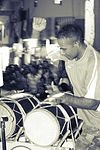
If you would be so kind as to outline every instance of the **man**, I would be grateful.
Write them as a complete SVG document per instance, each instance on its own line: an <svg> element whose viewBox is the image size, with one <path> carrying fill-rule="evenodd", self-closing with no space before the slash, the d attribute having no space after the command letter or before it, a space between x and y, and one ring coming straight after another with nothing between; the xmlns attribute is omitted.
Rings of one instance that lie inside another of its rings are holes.
<svg viewBox="0 0 100 150"><path fill-rule="evenodd" d="M86 145L86 141L85 140L84 148L82 146L82 150L88 148L94 137L93 134L87 132L91 132L95 131L95 135L100 135L100 131L97 130L100 129L100 109L99 111L100 95L99 89L100 87L100 82L99 78L100 74L100 66L99 68L100 60L100 55L94 48L89 45L84 43L83 34L80 28L76 25L73 25L69 24L71 25L66 25L61 28L57 35L58 43L60 47L61 51L61 55L59 59L65 61L65 68L71 83L73 87L74 95L72 95L64 93L60 94L56 94L50 97L49 101L57 102L58 103L62 102L72 106L78 108L78 114L81 119L85 122L85 126L83 128L83 134L89 133L88 134L89 135ZM83 138L81 142L84 142ZM91 131L87 129L89 129L90 127ZM91 139L89 139L90 137L91 135ZM80 143L79 141L78 146Z"/></svg>
<svg viewBox="0 0 100 150"><path fill-rule="evenodd" d="M59 45L61 50L61 56L62 57L58 58L65 61L65 68L71 83L73 87L74 93L74 95L73 96L67 95L65 92L64 95L61 97L64 97L63 102L72 105L76 107L81 108L81 110L79 110L79 115L83 120L83 116L87 124L91 125L91 120L90 118L89 120L87 115L89 115L89 118L95 115L97 118L97 112L91 110L97 110L100 102L100 94L99 89L100 85L99 76L100 69L99 65L100 61L100 54L96 51L91 46L84 43L83 36L81 29L75 25L66 25L59 31L57 36ZM83 110L85 109L89 109L89 111L87 110ZM98 115L100 114L98 111ZM93 121L92 124L93 126ZM100 129L99 125L98 126ZM82 112L82 116L81 114ZM96 116L95 114L96 112Z"/></svg>
<svg viewBox="0 0 100 150"><path fill-rule="evenodd" d="M58 43L60 48L61 54L59 58L57 59L65 61L65 67L70 81L73 87L73 90L74 94L69 94L65 92L59 93L59 91L56 87L56 94L53 93L47 100L55 103L61 103L61 102L74 107L78 108L78 114L80 118L84 121L83 132L82 134L77 141L76 145L76 149L79 150L79 149L83 150L87 149L92 146L95 146L95 142L93 142L97 140L94 140L96 136L100 136L100 111L99 107L100 101L100 94L99 90L100 86L100 82L99 78L100 74L100 65L99 67L100 61L100 55L94 48L89 45L84 43L83 34L80 28L76 25L69 24L71 25L66 25L61 28L57 35ZM97 148L98 150L98 145Z"/></svg>

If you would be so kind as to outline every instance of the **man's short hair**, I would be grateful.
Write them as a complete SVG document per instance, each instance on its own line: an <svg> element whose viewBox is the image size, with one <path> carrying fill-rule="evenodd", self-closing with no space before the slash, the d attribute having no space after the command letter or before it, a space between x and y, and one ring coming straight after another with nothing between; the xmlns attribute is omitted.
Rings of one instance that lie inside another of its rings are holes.
<svg viewBox="0 0 100 150"><path fill-rule="evenodd" d="M67 38L76 37L77 41L80 41L82 44L84 40L84 35L82 30L78 25L74 24L66 24L68 25L64 25L58 32L56 36L58 39L63 38Z"/></svg>

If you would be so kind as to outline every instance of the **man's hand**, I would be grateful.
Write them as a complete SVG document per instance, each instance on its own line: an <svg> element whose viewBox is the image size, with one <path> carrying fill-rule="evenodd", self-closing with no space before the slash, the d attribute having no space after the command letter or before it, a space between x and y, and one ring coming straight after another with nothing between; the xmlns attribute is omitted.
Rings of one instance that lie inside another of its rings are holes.
<svg viewBox="0 0 100 150"><path fill-rule="evenodd" d="M53 84L55 83L52 81L51 85L48 85L46 86L47 88L46 92L49 93L48 97L52 95L56 94L60 92L57 86Z"/></svg>
<svg viewBox="0 0 100 150"><path fill-rule="evenodd" d="M53 81L50 86L50 87L47 88L47 92L49 93L48 97L45 101L49 102L53 104L57 104L58 103L56 102L61 103L57 101L58 97L60 96L60 92L57 86L53 84L55 83Z"/></svg>
<svg viewBox="0 0 100 150"><path fill-rule="evenodd" d="M43 31L46 27L46 19L44 18L38 17L34 17L33 20L33 28L34 30L39 32Z"/></svg>
<svg viewBox="0 0 100 150"><path fill-rule="evenodd" d="M53 94L48 97L45 101L47 102L51 102L53 104L60 104L62 101L62 96L65 94L63 93L55 93L57 94Z"/></svg>

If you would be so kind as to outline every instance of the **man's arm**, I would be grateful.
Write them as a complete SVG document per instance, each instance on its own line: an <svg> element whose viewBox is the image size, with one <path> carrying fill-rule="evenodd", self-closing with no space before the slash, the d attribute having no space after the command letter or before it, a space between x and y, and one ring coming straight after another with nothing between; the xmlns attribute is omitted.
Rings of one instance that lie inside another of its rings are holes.
<svg viewBox="0 0 100 150"><path fill-rule="evenodd" d="M100 104L100 100L93 99L82 97L78 97L70 94L64 93L60 93L56 94L52 96L51 95L48 99L49 102L53 102L58 104L61 103L65 103L66 104L74 107L83 109L96 110L99 104Z"/></svg>
<svg viewBox="0 0 100 150"><path fill-rule="evenodd" d="M96 110L96 109L100 103L100 101L98 100L87 98L83 97L79 97L68 94L64 94L64 97L61 98L63 98L62 102L72 106L75 107L83 109L89 109Z"/></svg>

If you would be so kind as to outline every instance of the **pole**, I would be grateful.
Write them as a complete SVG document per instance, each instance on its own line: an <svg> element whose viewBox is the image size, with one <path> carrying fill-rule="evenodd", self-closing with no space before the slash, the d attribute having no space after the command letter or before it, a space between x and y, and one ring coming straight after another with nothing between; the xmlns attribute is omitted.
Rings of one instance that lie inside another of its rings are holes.
<svg viewBox="0 0 100 150"><path fill-rule="evenodd" d="M1 134L2 146L2 150L6 150L6 142L5 129L5 122L8 121L8 117L1 117L0 122Z"/></svg>

